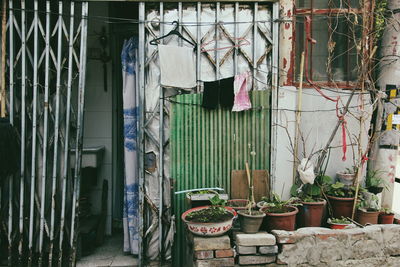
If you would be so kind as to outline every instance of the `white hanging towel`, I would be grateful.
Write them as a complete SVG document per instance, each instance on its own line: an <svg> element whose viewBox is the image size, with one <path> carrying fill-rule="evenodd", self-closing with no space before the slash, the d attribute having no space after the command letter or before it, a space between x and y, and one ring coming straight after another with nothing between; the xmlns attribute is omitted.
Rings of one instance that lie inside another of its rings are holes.
<svg viewBox="0 0 400 267"><path fill-rule="evenodd" d="M190 89L196 86L196 71L195 66L196 66L193 48L167 45L158 45L160 62L161 81L161 85L167 87L174 87L184 89Z"/></svg>

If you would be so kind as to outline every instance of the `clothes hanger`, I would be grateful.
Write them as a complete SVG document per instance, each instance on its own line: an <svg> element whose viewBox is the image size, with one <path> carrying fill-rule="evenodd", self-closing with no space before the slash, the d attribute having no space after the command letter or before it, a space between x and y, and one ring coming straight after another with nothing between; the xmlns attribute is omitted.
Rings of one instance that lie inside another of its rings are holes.
<svg viewBox="0 0 400 267"><path fill-rule="evenodd" d="M178 31L179 23L178 21L173 21L172 24L175 24L175 28L165 35L154 39L149 42L152 45L157 45L159 44L158 41L172 35L176 35L183 40L192 45L195 47L196 47L196 44L187 39Z"/></svg>

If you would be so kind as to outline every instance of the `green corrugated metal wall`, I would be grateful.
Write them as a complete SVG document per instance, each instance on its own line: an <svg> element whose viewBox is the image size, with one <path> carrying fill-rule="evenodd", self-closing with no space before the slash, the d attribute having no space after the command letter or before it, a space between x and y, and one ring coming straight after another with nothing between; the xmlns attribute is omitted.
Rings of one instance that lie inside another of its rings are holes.
<svg viewBox="0 0 400 267"><path fill-rule="evenodd" d="M244 169L246 161L250 161L249 145L250 143L256 153L255 159L251 164L251 169L269 169L270 149L270 91L252 91L251 98L253 109L248 111L240 112L234 112L224 109L219 109L210 111L200 107L202 94L186 94L175 97L171 109L171 176L175 181L175 191L206 187L223 187L229 194L231 170ZM174 259L180 263L186 254L184 228L180 216L187 208L184 201L184 194L174 196L174 209L177 219L177 232L175 240Z"/></svg>

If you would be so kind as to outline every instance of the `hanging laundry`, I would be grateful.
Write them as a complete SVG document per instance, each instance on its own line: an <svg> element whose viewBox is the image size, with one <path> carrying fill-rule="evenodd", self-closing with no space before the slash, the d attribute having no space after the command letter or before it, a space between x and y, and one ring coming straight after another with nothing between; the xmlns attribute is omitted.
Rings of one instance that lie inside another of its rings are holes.
<svg viewBox="0 0 400 267"><path fill-rule="evenodd" d="M233 106L234 94L233 87L234 77L229 77L231 78L227 78L212 82L204 82L204 89L203 96L202 107L209 109L216 109L219 103L222 108L227 108L231 109Z"/></svg>
<svg viewBox="0 0 400 267"><path fill-rule="evenodd" d="M234 84L234 104L232 110L237 112L251 109L252 106L250 100L248 92L251 90L252 82L252 78L250 72L244 72L244 73L236 75L235 77Z"/></svg>
<svg viewBox="0 0 400 267"><path fill-rule="evenodd" d="M193 48L167 45L158 45L160 62L161 81L161 85L167 87L172 87L184 89L189 90L197 85L196 76L196 71L195 66L196 66Z"/></svg>

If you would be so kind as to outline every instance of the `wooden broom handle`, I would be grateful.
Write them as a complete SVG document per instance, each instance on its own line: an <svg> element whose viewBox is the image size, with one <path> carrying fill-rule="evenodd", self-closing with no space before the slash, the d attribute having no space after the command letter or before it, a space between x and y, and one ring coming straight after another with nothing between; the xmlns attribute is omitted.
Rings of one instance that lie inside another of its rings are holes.
<svg viewBox="0 0 400 267"><path fill-rule="evenodd" d="M2 71L1 78L1 118L4 118L6 115L6 95L5 82L6 62L6 6L7 8L6 0L3 0L2 15L2 33L1 37L2 41L1 46L1 73Z"/></svg>

